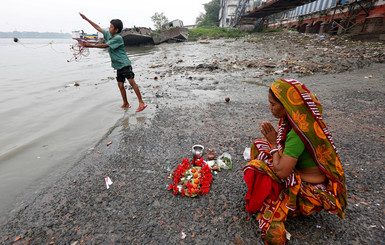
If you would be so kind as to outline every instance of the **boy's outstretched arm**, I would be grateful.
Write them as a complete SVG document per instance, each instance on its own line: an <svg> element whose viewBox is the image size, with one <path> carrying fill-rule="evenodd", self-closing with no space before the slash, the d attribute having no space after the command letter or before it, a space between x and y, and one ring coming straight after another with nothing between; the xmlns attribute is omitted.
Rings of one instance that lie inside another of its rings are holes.
<svg viewBox="0 0 385 245"><path fill-rule="evenodd" d="M84 47L95 48L108 48L109 46L109 45L105 43L99 44L93 44L85 42L84 44L83 42Z"/></svg>
<svg viewBox="0 0 385 245"><path fill-rule="evenodd" d="M90 20L84 15L80 13L79 13L81 17L92 25L97 31L102 32L102 28L98 25L92 21Z"/></svg>

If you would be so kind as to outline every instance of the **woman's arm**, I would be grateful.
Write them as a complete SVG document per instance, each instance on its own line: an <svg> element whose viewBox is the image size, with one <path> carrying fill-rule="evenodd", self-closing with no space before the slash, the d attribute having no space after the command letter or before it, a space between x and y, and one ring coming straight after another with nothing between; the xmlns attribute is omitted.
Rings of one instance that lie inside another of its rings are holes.
<svg viewBox="0 0 385 245"><path fill-rule="evenodd" d="M279 178L284 179L288 177L292 172L295 167L298 160L299 159L283 154L281 157L280 155L277 150L277 152L273 153L273 159L274 171Z"/></svg>
<svg viewBox="0 0 385 245"><path fill-rule="evenodd" d="M80 13L79 13L81 17L92 25L97 31L102 32L102 28L98 25L89 19L84 15Z"/></svg>
<svg viewBox="0 0 385 245"><path fill-rule="evenodd" d="M277 151L272 154L274 169L276 174L279 178L284 179L289 176L295 167L296 163L297 163L298 159L287 155L282 155L282 158L280 155ZM277 144L276 140L278 134L270 122L263 122L261 126L262 127L261 132L265 137L267 141L271 144L273 148L277 148Z"/></svg>

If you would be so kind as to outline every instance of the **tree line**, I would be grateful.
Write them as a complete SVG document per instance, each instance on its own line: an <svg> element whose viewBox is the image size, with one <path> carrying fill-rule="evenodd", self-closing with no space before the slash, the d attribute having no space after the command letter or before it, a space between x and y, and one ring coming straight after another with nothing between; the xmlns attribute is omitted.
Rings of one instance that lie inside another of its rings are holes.
<svg viewBox="0 0 385 245"><path fill-rule="evenodd" d="M198 27L209 26L218 26L219 13L220 9L220 0L212 0L211 2L204 4L205 13L200 13L200 14L196 19L196 25L198 25ZM168 18L165 16L163 12L161 13L156 12L151 18L154 24L154 26L156 30L160 30L163 25L169 22Z"/></svg>

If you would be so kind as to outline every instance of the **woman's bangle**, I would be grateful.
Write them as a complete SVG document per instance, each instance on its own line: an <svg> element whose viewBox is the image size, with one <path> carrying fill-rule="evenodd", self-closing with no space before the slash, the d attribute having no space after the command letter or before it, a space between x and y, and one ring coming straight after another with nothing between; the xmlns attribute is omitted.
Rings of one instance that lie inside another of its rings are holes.
<svg viewBox="0 0 385 245"><path fill-rule="evenodd" d="M278 148L273 148L270 150L270 154L272 157L274 153L279 151Z"/></svg>

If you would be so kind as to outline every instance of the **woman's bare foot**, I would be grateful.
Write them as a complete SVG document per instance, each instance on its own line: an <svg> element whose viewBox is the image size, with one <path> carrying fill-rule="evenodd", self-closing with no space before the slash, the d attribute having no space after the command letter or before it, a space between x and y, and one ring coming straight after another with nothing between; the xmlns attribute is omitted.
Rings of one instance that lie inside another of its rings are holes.
<svg viewBox="0 0 385 245"><path fill-rule="evenodd" d="M119 108L130 108L131 107L130 104L124 104Z"/></svg>

